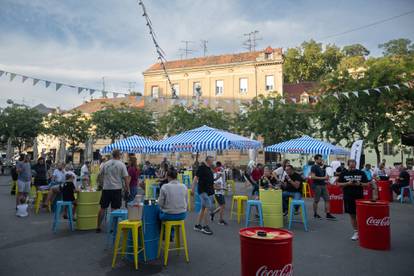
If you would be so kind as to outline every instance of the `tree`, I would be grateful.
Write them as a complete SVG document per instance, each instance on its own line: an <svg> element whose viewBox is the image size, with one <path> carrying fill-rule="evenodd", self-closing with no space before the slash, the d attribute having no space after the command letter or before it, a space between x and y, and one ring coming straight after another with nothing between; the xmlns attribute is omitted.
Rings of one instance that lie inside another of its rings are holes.
<svg viewBox="0 0 414 276"><path fill-rule="evenodd" d="M254 99L248 107L246 114L239 114L236 119L237 123L237 130L245 135L248 135L252 132L263 137L265 145L268 145L299 137L305 134L308 135L312 135L314 131L311 120L312 110L312 106L292 103L284 103L280 97L275 97L271 96L265 97L261 95Z"/></svg>
<svg viewBox="0 0 414 276"><path fill-rule="evenodd" d="M331 95L320 101L317 106L317 111L321 133L329 139L333 139L337 142L346 141L348 147L355 139L363 139L366 146L375 149L378 164L381 159L379 145L385 142L399 143L401 135L408 131L414 131L412 127L412 121L414 117L414 91L405 86L397 87L382 88L379 92L372 89L382 86L408 81L414 69L414 65L410 60L387 57L369 59L366 63L367 68L362 78L354 78L346 71L336 71L325 78L321 84L322 90L330 92L343 91L368 90L369 96L365 93L358 93L358 98L351 93L348 97L341 95L337 98Z"/></svg>
<svg viewBox="0 0 414 276"><path fill-rule="evenodd" d="M10 137L13 146L17 147L20 153L23 151L24 147L32 146L34 138L36 138L43 130L42 123L43 115L35 109L22 105L11 103L11 105L3 109L0 115L0 136L2 141L7 141Z"/></svg>
<svg viewBox="0 0 414 276"><path fill-rule="evenodd" d="M329 44L325 47L325 51L323 51L322 44L313 40L302 42L301 47L289 48L285 54L284 73L284 78L285 82L317 81L322 76L336 69L343 55L338 47Z"/></svg>
<svg viewBox="0 0 414 276"><path fill-rule="evenodd" d="M401 56L408 55L414 53L414 44L411 43L411 40L403 38L399 38L401 39L395 39L379 45L378 47L383 49L383 52L384 56Z"/></svg>
<svg viewBox="0 0 414 276"><path fill-rule="evenodd" d="M109 105L102 109L92 114L92 121L96 128L96 134L98 138L110 138L112 142L122 137L126 137L134 135L138 135L146 137L153 137L156 133L156 126L153 113L143 109L139 109L125 105L121 105L120 107L116 107Z"/></svg>
<svg viewBox="0 0 414 276"><path fill-rule="evenodd" d="M359 57L368 56L370 52L367 48L360 44L351 44L353 45L344 46L342 50L345 56L350 57L361 56Z"/></svg>
<svg viewBox="0 0 414 276"><path fill-rule="evenodd" d="M179 105L175 105L169 109L168 112L159 118L158 128L160 135L167 134L171 135L199 127L203 125L207 125L214 128L223 129L229 129L230 125L230 115L224 112L220 111L212 110L214 109L198 106L200 107L192 108L184 107Z"/></svg>
<svg viewBox="0 0 414 276"><path fill-rule="evenodd" d="M65 138L65 139L69 145L69 150L72 154L76 151L79 144L83 143L87 140L89 136L93 135L92 127L90 118L89 118L80 111L72 111L67 113L58 113L52 114L45 119L46 133L58 138Z"/></svg>

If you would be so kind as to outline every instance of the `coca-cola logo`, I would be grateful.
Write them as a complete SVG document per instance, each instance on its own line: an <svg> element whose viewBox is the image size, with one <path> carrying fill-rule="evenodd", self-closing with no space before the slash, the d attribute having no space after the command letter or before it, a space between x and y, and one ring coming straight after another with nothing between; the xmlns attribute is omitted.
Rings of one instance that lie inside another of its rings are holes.
<svg viewBox="0 0 414 276"><path fill-rule="evenodd" d="M343 195L341 194L339 195L330 195L330 200L343 200Z"/></svg>
<svg viewBox="0 0 414 276"><path fill-rule="evenodd" d="M386 217L380 218L368 217L366 221L366 225L371 226L383 227L390 226L390 217L388 216Z"/></svg>
<svg viewBox="0 0 414 276"><path fill-rule="evenodd" d="M292 276L293 274L293 268L292 264L287 264L281 269L273 269L275 270L268 269L268 267L266 265L262 266L257 270L256 275L257 276Z"/></svg>

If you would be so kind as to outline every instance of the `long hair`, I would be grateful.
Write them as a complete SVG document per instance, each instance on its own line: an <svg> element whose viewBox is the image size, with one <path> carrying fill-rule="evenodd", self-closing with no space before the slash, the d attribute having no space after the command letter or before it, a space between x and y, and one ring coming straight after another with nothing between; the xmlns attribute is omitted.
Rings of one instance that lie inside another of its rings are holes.
<svg viewBox="0 0 414 276"><path fill-rule="evenodd" d="M129 166L132 167L137 168L137 158L135 156L131 156L129 159Z"/></svg>

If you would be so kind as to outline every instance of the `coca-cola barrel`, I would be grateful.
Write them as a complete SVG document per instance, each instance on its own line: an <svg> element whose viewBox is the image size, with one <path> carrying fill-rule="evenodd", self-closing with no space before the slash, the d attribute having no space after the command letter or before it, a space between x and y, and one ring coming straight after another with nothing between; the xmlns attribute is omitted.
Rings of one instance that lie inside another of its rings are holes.
<svg viewBox="0 0 414 276"><path fill-rule="evenodd" d="M241 276L250 276L254 275L261 276L273 275L284 276L293 275L292 254L292 244L293 234L286 230L267 227L253 227L249 228L244 228L240 230L241 258Z"/></svg>
<svg viewBox="0 0 414 276"><path fill-rule="evenodd" d="M392 194L391 185L391 181L387 180L379 180L377 181L378 191L378 199L390 202L392 201Z"/></svg>
<svg viewBox="0 0 414 276"><path fill-rule="evenodd" d="M376 202L364 200L357 200L356 205L358 231L359 235L359 242L360 246L365 248L379 250L390 250L391 239L390 228L389 203L386 201L376 201Z"/></svg>
<svg viewBox="0 0 414 276"><path fill-rule="evenodd" d="M329 194L330 212L334 214L343 214L344 210L343 196L343 192L341 187L337 185L329 185L327 186Z"/></svg>

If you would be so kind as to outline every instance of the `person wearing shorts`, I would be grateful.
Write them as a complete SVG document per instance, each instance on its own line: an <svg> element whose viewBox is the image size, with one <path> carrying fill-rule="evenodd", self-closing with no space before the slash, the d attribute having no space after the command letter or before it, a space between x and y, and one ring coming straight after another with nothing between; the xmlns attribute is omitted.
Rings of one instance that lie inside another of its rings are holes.
<svg viewBox="0 0 414 276"><path fill-rule="evenodd" d="M96 233L101 232L101 225L105 212L108 207L111 207L111 210L115 210L121 208L122 202L122 188L125 183L125 192L129 194L129 184L130 178L125 164L121 160L121 155L120 151L115 149L112 153L112 159L104 163L100 170L99 174L101 174L103 178L103 188L100 203L101 207L98 214Z"/></svg>
<svg viewBox="0 0 414 276"><path fill-rule="evenodd" d="M323 218L317 213L318 208L318 204L321 197L324 199L325 207L326 219L332 220L336 220L336 218L330 214L329 209L330 211L329 200L329 194L326 186L326 182L329 178L325 170L322 166L323 166L323 160L321 155L318 154L314 156L315 164L311 168L311 178L313 182L313 188L315 193L313 206L314 214L314 218L319 219Z"/></svg>
<svg viewBox="0 0 414 276"><path fill-rule="evenodd" d="M20 202L28 200L27 199L27 197L30 192L30 188L32 175L30 161L30 157L27 155L22 154L19 160L16 164L16 170L18 174L17 182L18 192L18 193L16 197L16 207Z"/></svg>
<svg viewBox="0 0 414 276"><path fill-rule="evenodd" d="M348 165L349 169L342 172L339 177L338 181L338 185L343 186L343 193L345 212L350 215L350 219L354 232L351 238L354 241L358 240L359 237L357 229L356 212L356 200L363 198L363 187L370 185L366 174L362 171L356 168L356 161L351 159L352 160L348 160Z"/></svg>
<svg viewBox="0 0 414 276"><path fill-rule="evenodd" d="M227 225L227 222L223 219L225 208L225 199L224 194L226 189L227 191L226 182L224 169L222 166L221 162L216 162L215 176L214 174L215 180L214 186L215 190L215 199L217 202L219 206L210 214L211 216L211 220L214 221L214 217L216 213L219 213L219 217L220 217L218 224L221 225Z"/></svg>
<svg viewBox="0 0 414 276"><path fill-rule="evenodd" d="M214 175L212 169L213 161L213 157L207 156L205 161L199 166L196 172L193 182L192 189L191 193L194 194L195 188L197 184L198 192L201 202L201 209L197 219L197 223L194 227L194 231L199 231L203 233L208 235L212 235L213 233L209 227L207 218L208 212L212 213L213 211L214 180ZM200 225L204 221L204 226Z"/></svg>

